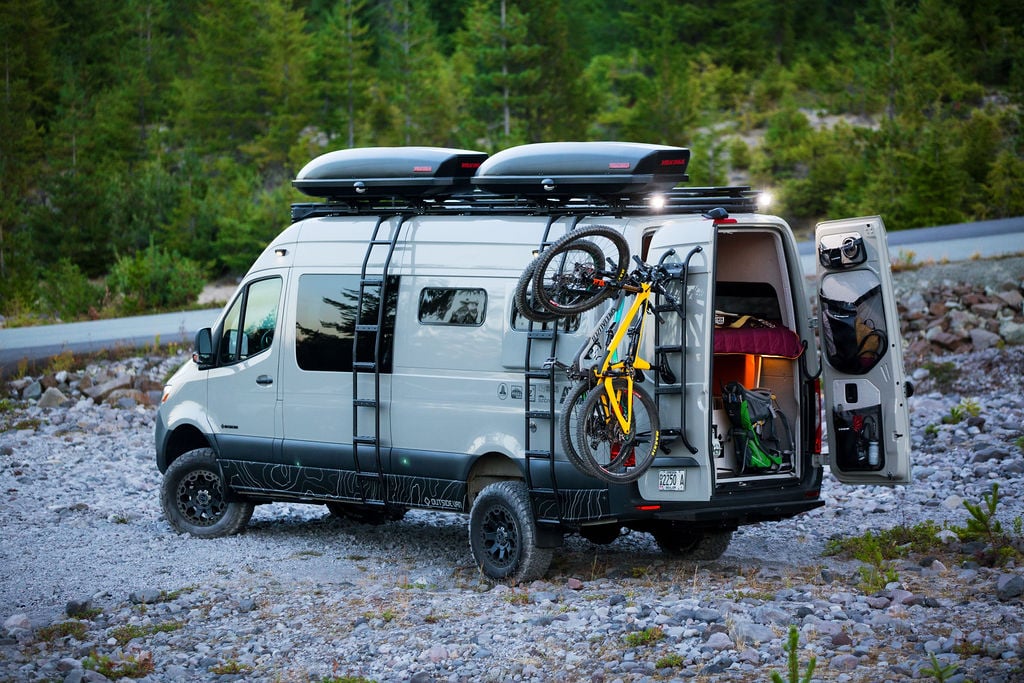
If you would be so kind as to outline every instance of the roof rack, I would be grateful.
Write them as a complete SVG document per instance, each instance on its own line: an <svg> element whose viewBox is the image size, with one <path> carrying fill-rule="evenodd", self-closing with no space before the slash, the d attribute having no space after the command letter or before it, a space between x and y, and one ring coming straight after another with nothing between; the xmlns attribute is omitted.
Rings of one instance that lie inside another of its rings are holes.
<svg viewBox="0 0 1024 683"><path fill-rule="evenodd" d="M474 192L453 195L440 200L428 200L396 197L364 201L334 201L323 203L293 203L291 209L291 219L295 222L308 218L329 216L398 214L451 215L513 214L528 215L649 215L661 213L702 213L721 206L731 213L754 213L758 211L757 198L759 193L748 186L696 187L622 198L596 197L572 198L558 201Z"/></svg>
<svg viewBox="0 0 1024 683"><path fill-rule="evenodd" d="M720 206L733 213L757 211L757 193L747 186L682 188L673 186L688 178L685 172L690 156L689 149L636 143L576 142L568 143L541 143L509 148L489 158L481 152L440 148L410 147L361 148L335 151L316 158L301 170L293 184L304 193L329 200L325 203L293 203L292 222L317 216L403 214L459 215L464 214L645 215L660 213L701 213Z"/></svg>

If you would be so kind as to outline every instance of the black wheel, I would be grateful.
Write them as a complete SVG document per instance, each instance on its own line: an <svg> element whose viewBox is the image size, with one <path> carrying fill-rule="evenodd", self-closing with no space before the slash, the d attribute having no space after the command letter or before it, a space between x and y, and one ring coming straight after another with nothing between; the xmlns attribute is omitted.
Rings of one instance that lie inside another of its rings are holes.
<svg viewBox="0 0 1024 683"><path fill-rule="evenodd" d="M591 543L599 545L606 545L610 544L619 538L622 534L622 530L620 524L601 524L599 525L585 526L580 529L580 535Z"/></svg>
<svg viewBox="0 0 1024 683"><path fill-rule="evenodd" d="M379 525L389 522L400 521L406 515L408 508L396 505L376 506L365 505L356 503L330 502L325 505L331 513L337 517L354 521L358 523L373 525Z"/></svg>
<svg viewBox="0 0 1024 683"><path fill-rule="evenodd" d="M553 553L551 549L537 547L537 533L528 491L522 481L501 481L486 486L475 499L470 513L469 526L469 536L470 548L477 563L485 575L493 579L505 579L518 583L532 580L542 577L549 567Z"/></svg>
<svg viewBox="0 0 1024 683"><path fill-rule="evenodd" d="M585 419L585 410L590 394L594 390L592 381L585 379L577 384L562 408L559 426L562 446L568 461L583 474L593 477L599 476L591 467L590 461L581 455L575 444L576 439L578 438L580 422Z"/></svg>
<svg viewBox="0 0 1024 683"><path fill-rule="evenodd" d="M612 483L629 483L637 480L647 471L655 459L660 442L660 426L655 403L648 393L635 383L633 384L631 412L626 380L613 380L613 392L609 393L602 383L590 393L583 411L583 419L578 420L576 445L581 457L588 460L597 477ZM628 434L622 427L613 407L613 401L629 425Z"/></svg>
<svg viewBox="0 0 1024 683"><path fill-rule="evenodd" d="M166 519L176 531L199 537L210 538L235 534L247 524L255 509L252 503L228 500L225 483L213 449L203 448L187 452L174 461L167 470L162 483L161 502Z"/></svg>
<svg viewBox="0 0 1024 683"><path fill-rule="evenodd" d="M734 531L711 532L707 531L696 531L688 529L683 525L671 522L667 522L655 527L651 532L659 548L667 554L681 558L700 561L709 561L718 559L726 552Z"/></svg>
<svg viewBox="0 0 1024 683"><path fill-rule="evenodd" d="M562 316L575 315L595 307L616 291L609 284L617 284L626 277L629 261L629 247L621 233L605 226L593 226L570 232L555 242L538 256L534 273L533 290L538 303L552 313Z"/></svg>
<svg viewBox="0 0 1024 683"><path fill-rule="evenodd" d="M538 259L534 259L523 272L517 285L514 296L515 303L521 315L528 320L542 323L557 320L560 316L549 311L541 305L534 296L533 281Z"/></svg>

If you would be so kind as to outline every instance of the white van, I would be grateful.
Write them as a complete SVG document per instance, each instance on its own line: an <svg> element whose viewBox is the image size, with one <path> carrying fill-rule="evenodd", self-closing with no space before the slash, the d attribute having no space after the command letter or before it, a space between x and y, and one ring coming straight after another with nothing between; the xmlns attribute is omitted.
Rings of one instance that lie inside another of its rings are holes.
<svg viewBox="0 0 1024 683"><path fill-rule="evenodd" d="M208 538L234 533L245 526L256 504L280 500L325 505L335 514L371 524L400 519L412 507L466 514L474 559L488 577L521 581L542 576L566 533L578 533L597 543L610 543L626 528L650 533L666 553L709 560L722 555L738 525L788 518L821 505L823 464L843 483L895 485L910 482L908 395L884 229L879 216L828 222L817 226L817 313L812 312L794 234L781 218L757 213L756 194L747 188L677 188L686 177L689 150L655 145L595 142L527 144L490 156L470 151L420 147L347 149L311 161L295 179L296 188L327 201L292 206L292 223L260 255L213 328L198 332L194 359L168 380L154 436L165 515L175 529ZM651 368L633 379L654 401L661 435L652 464L628 483L610 483L577 466L557 436L573 380L564 372L610 303L573 316L522 315L515 302L526 268L559 237L595 226L607 227L624 236L635 265L659 263L670 276L676 307L657 302L642 313L653 330L641 343ZM732 421L722 398L730 385L769 390L773 417L752 426ZM775 437L771 464L751 461L747 441Z"/></svg>

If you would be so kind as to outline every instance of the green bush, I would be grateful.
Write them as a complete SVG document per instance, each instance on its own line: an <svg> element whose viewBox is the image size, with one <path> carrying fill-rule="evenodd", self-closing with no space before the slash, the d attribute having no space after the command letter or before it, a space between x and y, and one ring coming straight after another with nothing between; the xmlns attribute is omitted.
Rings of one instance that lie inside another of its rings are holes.
<svg viewBox="0 0 1024 683"><path fill-rule="evenodd" d="M40 284L40 300L41 312L55 315L64 319L74 319L87 315L91 309L97 309L101 306L104 293L103 289L91 283L75 263L67 258L62 258L56 265L47 271Z"/></svg>
<svg viewBox="0 0 1024 683"><path fill-rule="evenodd" d="M205 276L198 263L152 245L133 256L120 257L108 277L108 284L113 292L121 298L120 305L122 312L129 315L155 311L162 311L191 305L201 292L205 284Z"/></svg>

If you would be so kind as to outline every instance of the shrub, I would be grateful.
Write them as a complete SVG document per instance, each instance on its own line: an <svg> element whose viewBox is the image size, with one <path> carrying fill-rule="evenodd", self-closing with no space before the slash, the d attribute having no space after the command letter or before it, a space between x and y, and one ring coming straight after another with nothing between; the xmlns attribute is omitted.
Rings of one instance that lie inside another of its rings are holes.
<svg viewBox="0 0 1024 683"><path fill-rule="evenodd" d="M133 256L119 258L108 278L108 283L113 291L121 297L121 308L124 314L136 314L185 307L192 304L201 292L205 284L205 277L200 266L196 262L152 245Z"/></svg>
<svg viewBox="0 0 1024 683"><path fill-rule="evenodd" d="M51 314L63 319L72 319L84 316L92 309L100 308L104 294L104 290L90 282L77 265L67 258L62 258L57 264L44 274L39 288L41 312Z"/></svg>

